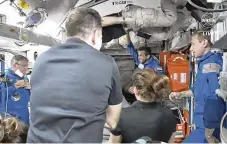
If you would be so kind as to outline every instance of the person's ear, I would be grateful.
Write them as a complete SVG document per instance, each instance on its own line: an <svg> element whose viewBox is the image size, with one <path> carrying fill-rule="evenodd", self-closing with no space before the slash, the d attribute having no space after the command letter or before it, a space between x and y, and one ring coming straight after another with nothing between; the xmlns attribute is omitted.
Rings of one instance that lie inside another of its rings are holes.
<svg viewBox="0 0 227 144"><path fill-rule="evenodd" d="M151 58L151 55L147 55L146 58L149 59Z"/></svg>
<svg viewBox="0 0 227 144"><path fill-rule="evenodd" d="M92 44L95 45L96 43L96 35L97 31L96 30L92 32Z"/></svg>
<svg viewBox="0 0 227 144"><path fill-rule="evenodd" d="M207 47L209 42L207 42L209 41L205 39L202 41L202 45L205 49Z"/></svg>
<svg viewBox="0 0 227 144"><path fill-rule="evenodd" d="M140 96L139 95L139 91L134 85L133 87L133 91L136 97Z"/></svg>
<svg viewBox="0 0 227 144"><path fill-rule="evenodd" d="M17 68L17 64L15 62L12 66L12 68Z"/></svg>

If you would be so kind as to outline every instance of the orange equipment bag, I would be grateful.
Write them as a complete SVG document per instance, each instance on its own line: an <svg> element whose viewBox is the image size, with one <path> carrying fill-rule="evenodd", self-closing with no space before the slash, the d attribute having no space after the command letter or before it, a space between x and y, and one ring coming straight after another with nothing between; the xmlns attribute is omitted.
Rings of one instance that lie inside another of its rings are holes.
<svg viewBox="0 0 227 144"><path fill-rule="evenodd" d="M160 55L160 63L165 73L170 79L170 87L173 92L179 92L184 91L189 89L190 77L190 63L187 59L187 56L182 54L171 54L168 52L161 52Z"/></svg>
<svg viewBox="0 0 227 144"><path fill-rule="evenodd" d="M179 124L177 124L176 129L174 142L177 143L182 143L184 139L188 137L190 134L191 130L189 124L189 111L185 109L183 111L183 117L180 111L177 112L179 112L179 116L181 123Z"/></svg>

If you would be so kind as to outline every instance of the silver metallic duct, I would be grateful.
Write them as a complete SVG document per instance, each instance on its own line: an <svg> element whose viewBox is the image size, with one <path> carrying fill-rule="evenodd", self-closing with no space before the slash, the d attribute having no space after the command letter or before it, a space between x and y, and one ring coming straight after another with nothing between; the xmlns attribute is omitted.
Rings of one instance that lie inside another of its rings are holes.
<svg viewBox="0 0 227 144"><path fill-rule="evenodd" d="M148 8L144 8L137 6L133 5L126 7L127 8L123 11L122 12L122 17L125 19L127 26L135 31L136 31L142 28L151 27L169 27L173 25L176 22L177 18L177 11L175 3L171 0L162 0L161 3L161 8L157 10L158 9Z"/></svg>

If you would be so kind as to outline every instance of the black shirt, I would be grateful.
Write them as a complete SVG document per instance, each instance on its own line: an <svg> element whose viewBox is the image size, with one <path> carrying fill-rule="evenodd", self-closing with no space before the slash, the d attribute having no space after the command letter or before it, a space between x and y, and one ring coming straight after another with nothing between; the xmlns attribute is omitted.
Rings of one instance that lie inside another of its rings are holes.
<svg viewBox="0 0 227 144"><path fill-rule="evenodd" d="M33 69L31 77L31 84L32 88L31 93L31 101L30 105L31 109L30 126L28 134L27 142L30 143L89 143L91 142L98 143L102 142L102 136L105 120L105 112L109 104L110 105L115 105L122 102L122 97L119 71L116 64L112 58L93 48L84 42L78 39L68 39L66 43L50 49L38 57Z"/></svg>
<svg viewBox="0 0 227 144"><path fill-rule="evenodd" d="M135 101L132 105L131 107L125 108L123 110L121 114L121 117L118 126L119 129L121 129L122 141L124 143L131 143L141 137L146 136L150 137L153 140L157 141L168 142L171 136L175 131L177 122L176 121L171 110L160 103L153 102L149 103L147 103L139 101Z"/></svg>

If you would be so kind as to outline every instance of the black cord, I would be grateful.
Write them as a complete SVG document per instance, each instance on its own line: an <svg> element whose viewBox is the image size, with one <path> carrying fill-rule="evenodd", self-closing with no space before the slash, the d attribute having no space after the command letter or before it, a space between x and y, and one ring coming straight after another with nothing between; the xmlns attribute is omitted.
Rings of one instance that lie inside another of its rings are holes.
<svg viewBox="0 0 227 144"><path fill-rule="evenodd" d="M187 0L188 3L192 6L200 10L207 12L222 12L227 11L227 9L219 9L213 10L215 9L210 9L202 7L201 7L197 5L191 0ZM225 1L224 0L224 2L225 2ZM222 1L222 3L223 3L223 2Z"/></svg>
<svg viewBox="0 0 227 144"><path fill-rule="evenodd" d="M12 3L16 8L19 12L21 16L27 16L22 10L22 9L17 6L14 1L16 0L9 0L11 2L9 3ZM7 1L9 1L7 0L3 0L5 1L0 2L0 6L1 5Z"/></svg>
<svg viewBox="0 0 227 144"><path fill-rule="evenodd" d="M15 0L10 0L11 3L16 7L19 12L21 16L26 16L26 15L22 10L22 9L17 6L14 1Z"/></svg>
<svg viewBox="0 0 227 144"><path fill-rule="evenodd" d="M48 33L44 33L49 36L52 40L53 41L57 44L59 44L59 42L50 35Z"/></svg>

